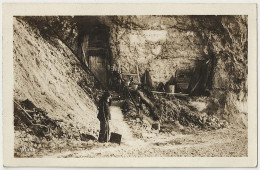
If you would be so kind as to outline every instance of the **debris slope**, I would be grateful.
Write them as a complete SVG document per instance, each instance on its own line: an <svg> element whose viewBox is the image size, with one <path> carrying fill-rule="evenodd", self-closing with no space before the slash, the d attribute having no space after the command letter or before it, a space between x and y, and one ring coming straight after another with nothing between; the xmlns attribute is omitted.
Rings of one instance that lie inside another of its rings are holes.
<svg viewBox="0 0 260 170"><path fill-rule="evenodd" d="M99 92L93 88L93 84L90 80L90 76L85 72L76 56L58 39L51 43L46 39L41 36L38 30L31 27L25 22L18 18L14 18L14 41L13 45L14 63L14 92L15 110L14 114L15 120L21 120L16 122L15 133L16 137L15 152L19 154L23 155L21 148L25 147L37 149L37 140L42 140L39 133L26 126L21 115L26 115L24 108L33 118L32 122L37 123L44 123L39 120L52 120L57 127L68 136L58 136L68 139L78 139L82 137L82 134L88 134L97 137L99 121L96 117L97 110L94 99ZM55 135L53 139L48 139L54 142ZM37 119L36 114L40 115ZM31 103L32 107L28 107ZM27 104L22 104L27 102Z"/></svg>

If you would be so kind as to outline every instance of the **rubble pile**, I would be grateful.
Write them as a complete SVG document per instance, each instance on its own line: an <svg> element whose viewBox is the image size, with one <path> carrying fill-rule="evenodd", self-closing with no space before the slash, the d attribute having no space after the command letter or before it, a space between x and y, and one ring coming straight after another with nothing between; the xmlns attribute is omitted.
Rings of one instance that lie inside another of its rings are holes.
<svg viewBox="0 0 260 170"><path fill-rule="evenodd" d="M122 106L122 110L124 114L125 118L130 118L134 119L137 118L138 114L136 109L133 103L128 99L126 99L123 104Z"/></svg>
<svg viewBox="0 0 260 170"><path fill-rule="evenodd" d="M90 132L90 131L86 132L91 134L96 133L95 136L90 135L85 133L84 129L82 129L76 125L66 123L61 120L54 120L49 117L47 112L35 106L31 101L27 99L27 100L20 102L15 101L14 106L14 121L15 135L17 140L15 140L15 147L16 153L15 151L17 157L26 157L34 154L34 152L39 152L45 148L56 148L61 147L61 144L65 145L72 142L76 142L80 143L82 141L96 140L96 136L98 135L98 132L94 130ZM68 119L72 119L72 115L68 114ZM30 148L30 150L27 149Z"/></svg>
<svg viewBox="0 0 260 170"><path fill-rule="evenodd" d="M156 107L159 109L158 114L162 123L168 121L179 121L180 124L184 126L194 127L198 127L202 129L217 129L222 128L227 126L227 121L223 120L221 120L215 116L211 115L208 115L204 112L200 112L194 107L190 105L189 104L188 100L183 99L179 99L171 96L165 96L157 94L154 94L154 102L156 103Z"/></svg>
<svg viewBox="0 0 260 170"><path fill-rule="evenodd" d="M159 118L162 125L171 123L170 124L174 125L179 123L182 126L189 128L197 128L205 130L211 130L223 128L228 126L228 122L219 118L214 115L210 115L203 111L198 110L197 108L190 104L189 100L194 100L191 98L178 98L171 95L159 94L153 94L148 96L153 102L155 106L155 111ZM146 123L144 117L150 116L151 117L149 109L143 103L139 114L134 105L130 100L126 100L123 105L122 108L126 120L129 121L133 128L135 124L135 126L140 126L138 129L142 128L145 129L145 125ZM200 99L195 99L198 100ZM152 123L147 123L150 124Z"/></svg>
<svg viewBox="0 0 260 170"><path fill-rule="evenodd" d="M19 104L18 102L15 102L14 113L14 121L15 129L20 130L26 130L30 131L28 133L32 135L34 135L38 137L43 137L49 140L53 137L62 137L64 133L58 122L58 121L52 119L48 117L48 113L39 108L36 107L31 101L27 99L27 100L23 101Z"/></svg>

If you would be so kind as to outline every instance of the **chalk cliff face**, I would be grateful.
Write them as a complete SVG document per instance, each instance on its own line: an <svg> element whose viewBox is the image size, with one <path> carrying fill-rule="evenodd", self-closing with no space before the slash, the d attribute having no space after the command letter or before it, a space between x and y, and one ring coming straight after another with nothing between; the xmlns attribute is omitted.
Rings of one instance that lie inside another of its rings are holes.
<svg viewBox="0 0 260 170"><path fill-rule="evenodd" d="M113 24L109 26L111 31L110 38L110 46L112 51L114 63L118 64L122 67L123 71L131 72L135 72L135 67L137 64L142 75L147 68L150 73L155 86L160 82L167 82L177 69L184 68L189 69L195 66L195 61L209 59L212 61L212 72L210 81L211 97L209 104L209 113L223 116L225 118L236 122L238 116L239 118L237 123L246 124L247 110L247 73L248 45L247 16L119 16L113 18ZM215 105L214 109L210 108Z"/></svg>
<svg viewBox="0 0 260 170"><path fill-rule="evenodd" d="M242 113L243 121L247 116L247 98L247 73L248 45L247 16L98 16L85 18L81 17L47 17L48 23L67 44L78 54L79 58L82 57L80 42L81 38L91 25L98 23L105 25L110 29L109 42L109 46L111 51L112 63L120 65L123 71L135 73L137 64L141 75L147 70L149 71L155 86L160 82L166 83L171 77L175 75L176 70L181 68L188 69L192 69L195 65L196 60L205 60L210 59L212 62L210 85L211 99L209 103L209 113L220 115L230 120L237 113ZM215 105L214 109L210 108Z"/></svg>
<svg viewBox="0 0 260 170"><path fill-rule="evenodd" d="M79 137L80 133L85 133L89 131L95 136L98 128L97 109L95 101L91 96L96 94L96 90L91 88L91 83L88 74L83 70L78 58L58 39L52 36L53 43L51 44L49 40L43 38L42 35L37 33L32 27L22 20L14 18L14 90L14 100L18 102L24 101L27 99L33 103L37 107L48 113L48 117L59 122L59 125L72 136ZM77 133L73 133L72 129L78 129ZM84 87L82 86L82 82L84 82Z"/></svg>
<svg viewBox="0 0 260 170"><path fill-rule="evenodd" d="M117 25L111 28L111 47L113 54L114 61L122 67L123 71L131 72L135 72L135 67L137 64L142 75L146 70L150 71L151 76L154 83L156 85L160 82L166 83L175 73L177 69L183 68L190 69L194 66L196 60L203 60L203 50L201 41L194 31L184 30L176 26L178 21L176 17L160 16L152 16L134 17L131 16L127 17L117 17Z"/></svg>
<svg viewBox="0 0 260 170"><path fill-rule="evenodd" d="M160 82L166 83L171 77L175 75L176 70L181 68L190 69L194 67L196 60L201 60L210 59L213 63L212 67L211 84L210 88L211 98L208 111L209 114L216 114L229 119L234 115L242 113L242 120L246 119L247 107L247 60L248 56L247 43L247 16L110 16L99 16L87 23L90 17L85 20L79 17L48 17L44 18L38 17L31 22L32 19L27 18L26 22L31 23L29 25L15 21L14 37L16 39L14 51L17 62L15 66L15 71L17 74L17 82L15 86L15 97L28 98L34 99L36 104L39 104L42 95L32 96L33 89L27 89L28 92L24 89L25 85L21 86L25 82L17 73L30 74L29 68L36 70L34 62L40 67L48 60L59 63L52 66L44 66L43 71L57 78L56 72L63 76L63 83L59 83L61 87L53 87L53 89L63 89L64 92L68 88L75 91L73 84L67 86L64 82L68 82L65 75L61 70L68 70L66 74L70 74L70 69L76 69L76 67L80 67L80 63L76 61L81 55L80 38L91 24L97 22L105 25L110 28L109 43L109 47L111 51L112 63L120 65L124 71L135 73L137 64L141 75L147 70L149 71L155 86ZM85 107L88 96L82 94L81 99L71 103L71 107L68 106L66 100L61 100L63 104L56 102L59 107L47 106L48 110L52 111L63 106L73 108L76 102L83 101L77 109L85 110L90 109L90 112L95 112L95 105L90 101L90 108ZM40 29L41 35L37 36L44 36L44 30L52 35L44 37L47 41L30 37L31 32L25 31L25 26L28 28L33 25ZM35 80L27 80L33 84L29 87L34 89L40 93L45 90L41 89L48 86L46 82L54 83L59 80L53 79L39 83ZM75 63L69 64L66 60L66 56L74 55L68 53L69 49L63 44L64 42L79 56L75 57ZM40 50L38 45L33 49L30 44L48 45L45 50ZM36 57L26 58L18 58L23 55L27 55L31 52ZM74 76L75 80L85 76L83 72ZM63 42L59 41L60 45L55 48L57 39L62 39ZM19 43L27 45L25 50ZM65 56L59 59L51 56L57 56ZM77 93L76 96L72 95L72 99L81 93ZM55 97L49 100L59 100ZM47 90L45 97L50 94ZM21 69L21 67L27 68L27 70ZM24 38L25 32L28 37ZM19 65L18 59L22 61ZM83 91L79 88L77 91Z"/></svg>
<svg viewBox="0 0 260 170"><path fill-rule="evenodd" d="M218 26L221 31L219 34L209 30L205 30L204 35L208 45L206 46L208 51L213 54L213 59L215 60L215 64L213 68L213 76L212 83L213 87L212 92L212 96L214 100L213 104L218 106L217 112L211 114L218 114L228 119L232 122L247 126L247 106L248 86L247 82L248 74L248 37L247 16L224 16L218 19L220 24Z"/></svg>

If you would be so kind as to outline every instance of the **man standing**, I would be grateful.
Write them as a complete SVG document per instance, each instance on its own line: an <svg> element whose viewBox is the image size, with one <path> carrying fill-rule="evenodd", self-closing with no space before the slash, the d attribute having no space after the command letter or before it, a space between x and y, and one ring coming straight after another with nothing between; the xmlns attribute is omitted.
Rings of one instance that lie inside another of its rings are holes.
<svg viewBox="0 0 260 170"><path fill-rule="evenodd" d="M98 110L99 110L97 117L99 119L100 123L100 131L98 141L101 142L108 142L109 140L109 120L111 120L111 115L109 109L109 103L110 105L111 96L109 92L107 90L102 96L99 102L99 106Z"/></svg>

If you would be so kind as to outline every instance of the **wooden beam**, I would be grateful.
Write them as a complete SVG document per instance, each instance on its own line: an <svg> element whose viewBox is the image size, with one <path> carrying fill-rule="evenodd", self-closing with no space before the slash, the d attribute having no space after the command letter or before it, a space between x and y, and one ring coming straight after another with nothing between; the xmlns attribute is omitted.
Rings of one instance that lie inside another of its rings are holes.
<svg viewBox="0 0 260 170"><path fill-rule="evenodd" d="M159 119L159 116L157 115L158 111L152 101L147 97L145 95L142 91L138 90L136 91L138 96L139 96L142 103L143 103L149 108L150 114L153 118L155 121L155 119Z"/></svg>
<svg viewBox="0 0 260 170"><path fill-rule="evenodd" d="M82 49L82 51L84 58L83 60L86 65L88 66L88 62L87 64L86 60L87 59L85 55L85 51L83 47L83 45L81 45Z"/></svg>
<svg viewBox="0 0 260 170"><path fill-rule="evenodd" d="M100 48L92 47L88 47L87 51L88 49L88 51L95 50L106 50L106 48Z"/></svg>
<svg viewBox="0 0 260 170"><path fill-rule="evenodd" d="M139 83L141 83L139 72L139 70L138 65L136 66L138 79Z"/></svg>
<svg viewBox="0 0 260 170"><path fill-rule="evenodd" d="M190 94L177 93L173 93L163 92L155 91L151 91L152 93L163 94L170 94L178 96L187 96Z"/></svg>
<svg viewBox="0 0 260 170"><path fill-rule="evenodd" d="M136 76L138 76L138 74L125 73L120 73L123 75Z"/></svg>
<svg viewBox="0 0 260 170"><path fill-rule="evenodd" d="M32 118L28 112L19 104L17 103L19 102L14 101L17 106L18 106L20 110L25 111L23 113L30 119L32 120Z"/></svg>

